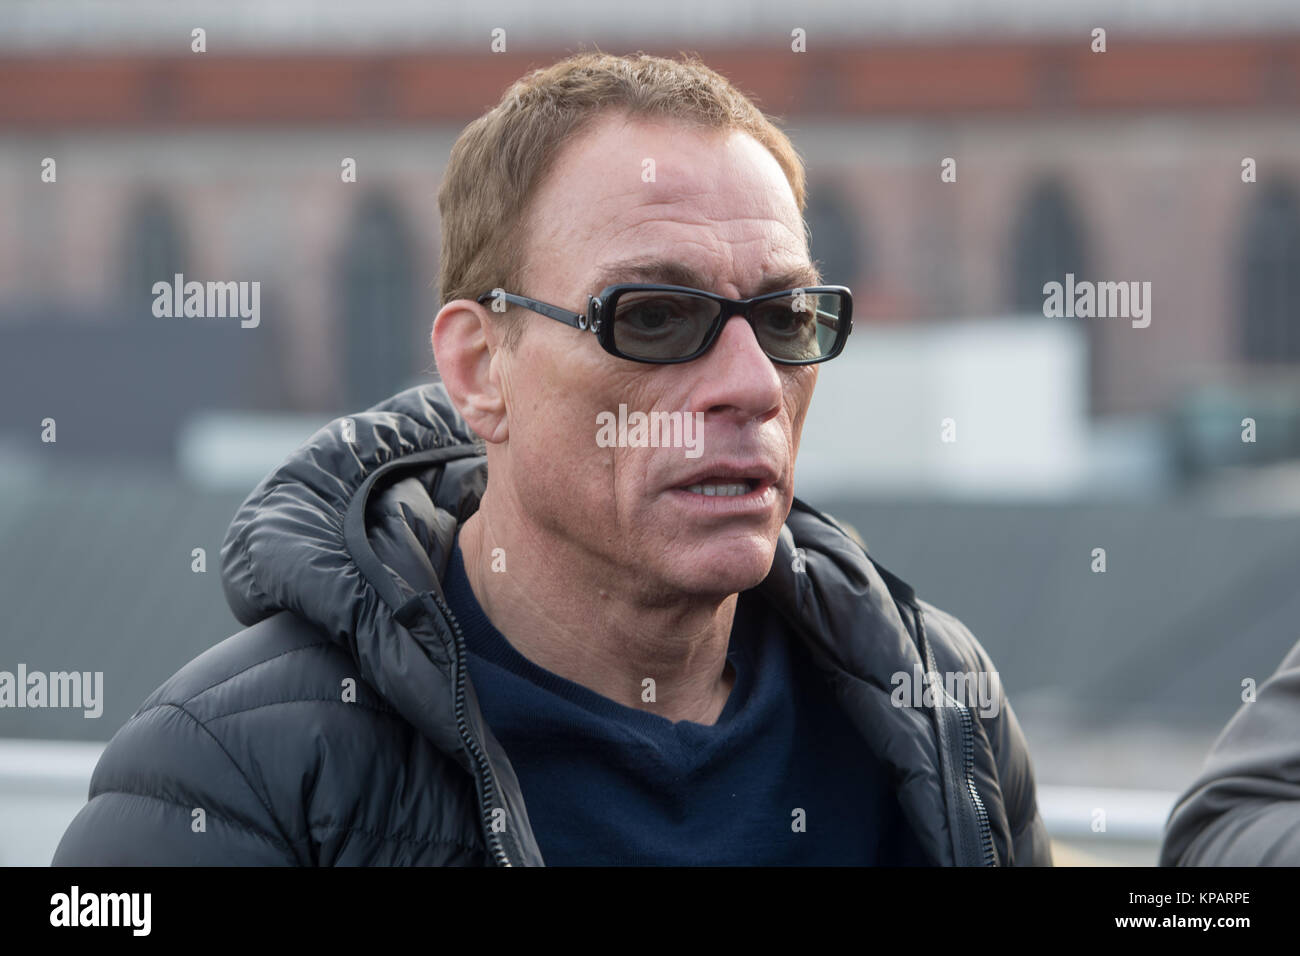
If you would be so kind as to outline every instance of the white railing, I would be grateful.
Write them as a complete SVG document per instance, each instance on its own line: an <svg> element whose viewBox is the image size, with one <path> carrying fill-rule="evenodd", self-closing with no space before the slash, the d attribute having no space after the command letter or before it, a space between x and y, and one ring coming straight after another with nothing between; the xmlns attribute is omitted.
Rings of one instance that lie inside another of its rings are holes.
<svg viewBox="0 0 1300 956"><path fill-rule="evenodd" d="M91 774L105 745L99 742L78 742L0 739L0 866L43 866L48 865L66 828L86 802Z"/></svg>
<svg viewBox="0 0 1300 956"><path fill-rule="evenodd" d="M1164 825L1178 795L1173 791L1138 790L1041 785L1036 789L1039 809L1049 832L1054 838L1073 840L1159 842L1163 835Z"/></svg>

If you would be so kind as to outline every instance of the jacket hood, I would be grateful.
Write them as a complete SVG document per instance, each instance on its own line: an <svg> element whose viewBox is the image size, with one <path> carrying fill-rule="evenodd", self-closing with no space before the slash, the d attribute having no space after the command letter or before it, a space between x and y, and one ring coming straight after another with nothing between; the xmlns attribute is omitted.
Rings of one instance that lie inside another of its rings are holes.
<svg viewBox="0 0 1300 956"><path fill-rule="evenodd" d="M417 595L439 587L456 525L476 509L487 479L482 444L455 411L441 384L405 390L361 413L337 419L320 429L256 486L238 510L228 530L221 551L223 589L234 616L246 627L286 610L320 629L354 659L363 680L436 744L467 766L453 710L452 638L444 622L404 622Z"/></svg>
<svg viewBox="0 0 1300 956"><path fill-rule="evenodd" d="M467 427L440 384L409 389L359 414L336 419L315 433L250 493L232 521L221 550L223 586L232 613L247 626L281 610L289 610L327 630L343 646L357 646L358 612L378 610L376 584L390 602L394 597L388 580L368 581L350 550L344 533L349 511L363 487L373 495L376 476L407 459L415 463L419 454L442 449L449 459L482 454L482 442ZM415 520L394 525L392 512L357 515L373 548L400 562L391 571L391 584L407 596L428 585L433 568L414 547L442 517L428 508L401 516ZM478 487L465 489L477 500L487 477L483 458L484 481ZM400 496L388 503L400 507Z"/></svg>
<svg viewBox="0 0 1300 956"><path fill-rule="evenodd" d="M456 527L476 510L488 478L484 446L458 414L440 382L405 390L361 413L337 419L315 433L255 488L237 511L221 549L223 590L234 615L246 627L286 610L316 626L354 659L363 680L444 751L471 769L454 713L454 638L445 618L428 613L421 595L438 594ZM914 599L911 589L878 566L836 522L796 498L780 535L771 572L745 599L765 599L807 643L820 670L877 756L890 767L903 809L932 858L943 863L954 856L943 803L939 756L926 711L891 706L891 675L924 666L905 616ZM504 794L517 784L472 701L470 723L490 742Z"/></svg>

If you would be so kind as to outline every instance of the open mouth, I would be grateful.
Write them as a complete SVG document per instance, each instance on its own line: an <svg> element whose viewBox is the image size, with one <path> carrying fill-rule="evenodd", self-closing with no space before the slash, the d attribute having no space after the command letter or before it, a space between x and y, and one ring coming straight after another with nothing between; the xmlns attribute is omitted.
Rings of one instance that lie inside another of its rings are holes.
<svg viewBox="0 0 1300 956"><path fill-rule="evenodd" d="M678 489L680 490L709 497L736 497L748 494L760 487L761 483L755 479L727 479L707 480Z"/></svg>

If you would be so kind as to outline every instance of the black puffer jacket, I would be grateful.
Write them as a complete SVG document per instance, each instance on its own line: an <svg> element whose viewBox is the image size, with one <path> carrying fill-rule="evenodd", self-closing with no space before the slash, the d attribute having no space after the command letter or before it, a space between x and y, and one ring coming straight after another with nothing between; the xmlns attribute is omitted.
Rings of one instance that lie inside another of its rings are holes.
<svg viewBox="0 0 1300 956"><path fill-rule="evenodd" d="M92 777L89 802L66 830L54 864L542 865L511 763L483 719L465 669L463 637L440 591L455 528L477 508L487 477L483 450L437 384L404 391L352 420L355 441L347 441L342 418L318 432L254 490L235 517L223 547L223 583L232 611L247 628L198 657L161 686L109 743ZM896 707L890 675L919 667L942 672L992 671L987 654L962 623L915 597L911 588L874 563L837 523L796 499L780 538L772 571L758 590L809 645L831 693L890 772L902 806L931 860L940 865L1051 864L1048 836L1037 810L1030 758L1014 713L1000 695L995 717L981 717L977 707ZM795 548L803 549L805 571L796 570Z"/></svg>

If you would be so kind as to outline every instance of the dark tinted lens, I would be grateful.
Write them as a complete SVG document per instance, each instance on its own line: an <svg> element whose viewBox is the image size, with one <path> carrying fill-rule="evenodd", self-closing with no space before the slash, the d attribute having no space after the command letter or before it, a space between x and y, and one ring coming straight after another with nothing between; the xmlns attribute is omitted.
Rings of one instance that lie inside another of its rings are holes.
<svg viewBox="0 0 1300 956"><path fill-rule="evenodd" d="M755 327L759 343L769 356L790 361L805 361L815 359L832 352L840 332L843 297L836 293L818 293L796 290L791 294L757 303L754 310Z"/></svg>
<svg viewBox="0 0 1300 956"><path fill-rule="evenodd" d="M623 293L616 301L613 338L615 346L626 355L646 359L668 359L683 358L694 353L702 344L712 321L718 313L718 305L708 299L683 293L660 291L636 291Z"/></svg>

